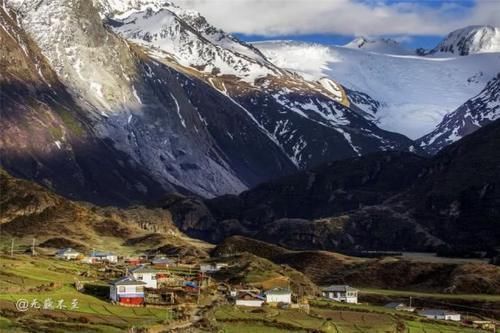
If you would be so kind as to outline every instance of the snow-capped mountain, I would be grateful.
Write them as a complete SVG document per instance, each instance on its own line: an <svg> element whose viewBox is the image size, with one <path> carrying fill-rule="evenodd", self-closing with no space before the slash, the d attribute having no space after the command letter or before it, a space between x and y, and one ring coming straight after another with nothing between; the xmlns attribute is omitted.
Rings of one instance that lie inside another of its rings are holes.
<svg viewBox="0 0 500 333"><path fill-rule="evenodd" d="M366 114L354 106L349 110L350 105L343 88L332 79L326 78L308 81L274 65L256 48L237 39L210 25L200 14L168 4L160 8L152 6L133 12L128 16L120 14L113 23L114 30L129 41L139 44L147 49L150 55L161 61L175 61L182 66L196 70L208 84L242 108L253 118L261 129L266 132L270 139L278 144L289 158L299 167L305 167L319 163L333 157L344 155L349 149L353 155L362 154L364 150L379 149L385 150L398 149L400 143L396 143L392 134L384 134L365 118ZM312 130L319 126L320 130Z"/></svg>
<svg viewBox="0 0 500 333"><path fill-rule="evenodd" d="M361 49L367 51L381 53L385 54L404 55L408 55L416 53L411 50L405 48L398 42L392 39L388 38L378 38L374 39L365 37L357 37L352 41L345 45L344 46L348 48L357 49Z"/></svg>
<svg viewBox="0 0 500 333"><path fill-rule="evenodd" d="M326 77L333 78L349 91L355 91L356 95L349 94L350 101L374 117L381 128L403 134L413 138L418 138L432 131L448 112L452 112L470 98L478 94L484 87L500 70L500 53L473 54L466 57L457 56L447 57L396 55L368 52L360 48L344 47L285 41L271 41L252 44L263 52L276 66L296 72L310 80L320 79ZM366 98L359 98L362 92Z"/></svg>
<svg viewBox="0 0 500 333"><path fill-rule="evenodd" d="M184 191L208 197L228 193L237 193L260 182L326 161L355 156L381 150L413 150L412 141L403 136L381 130L358 108L347 99L344 88L332 79L307 80L273 64L258 50L211 26L197 13L185 11L166 2L135 0L128 1L44 0L35 3L18 0L9 0L1 12L7 17L18 15L16 20L6 19L4 25L19 32L24 38L4 34L14 45L15 55L2 60L24 57L24 49L38 56L28 58L24 67L1 66L13 71L8 76L1 72L2 87L12 86L12 89L2 89L4 105L1 122L3 128L0 147L3 166L13 174L38 181L70 197L101 203L125 203L156 199L168 191ZM5 82L4 77L21 78L25 66L38 78ZM31 82L38 82L33 99L17 99L19 91L33 91ZM43 59L48 69L37 74L39 65L30 59ZM37 140L26 142L31 133L37 133ZM52 81L42 79L54 76Z"/></svg>
<svg viewBox="0 0 500 333"><path fill-rule="evenodd" d="M442 53L463 56L480 53L485 53L500 52L500 28L491 26L470 26L453 31L440 43L433 49L428 54L437 54Z"/></svg>
<svg viewBox="0 0 500 333"><path fill-rule="evenodd" d="M500 118L500 73L493 79L492 79L480 93L466 102L456 110L446 115L443 120L436 128L436 129L419 140L420 146L428 152L434 154L446 146L454 142L484 126Z"/></svg>
<svg viewBox="0 0 500 333"><path fill-rule="evenodd" d="M185 67L191 67L203 73L222 75L233 75L252 83L256 78L279 73L279 69L275 68L254 48L242 44L220 31L211 28L202 16L183 12L176 7L169 5L156 10L151 6L142 11L134 12L124 19L114 22L114 31L127 39L161 52L165 52L172 57L181 65Z"/></svg>

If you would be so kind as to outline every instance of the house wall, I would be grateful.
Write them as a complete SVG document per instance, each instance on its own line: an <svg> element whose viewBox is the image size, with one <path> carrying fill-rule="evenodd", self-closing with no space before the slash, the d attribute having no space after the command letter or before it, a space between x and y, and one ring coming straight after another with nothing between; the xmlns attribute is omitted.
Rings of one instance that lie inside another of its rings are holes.
<svg viewBox="0 0 500 333"><path fill-rule="evenodd" d="M118 301L117 289L116 288L113 284L111 287L110 285L110 299L116 302L117 301Z"/></svg>
<svg viewBox="0 0 500 333"><path fill-rule="evenodd" d="M358 303L358 300L357 293L351 293L347 294L342 292L323 292L323 297L340 302L352 303L354 304Z"/></svg>
<svg viewBox="0 0 500 333"><path fill-rule="evenodd" d="M461 318L460 314L455 314L453 315L447 315L445 316L445 320L456 321L460 321L461 319Z"/></svg>
<svg viewBox="0 0 500 333"><path fill-rule="evenodd" d="M119 298L124 297L144 297L144 289L143 291L144 286L142 285L130 285L122 286L118 285L117 287L116 285L118 299Z"/></svg>
<svg viewBox="0 0 500 333"><path fill-rule="evenodd" d="M122 304L131 305L135 305L135 306L144 304L144 298L142 297L120 297L120 298L119 302Z"/></svg>
<svg viewBox="0 0 500 333"><path fill-rule="evenodd" d="M155 290L158 286L157 280L156 277L156 273L133 273L134 278L139 281L141 281L145 283L147 288L155 288Z"/></svg>
<svg viewBox="0 0 500 333"><path fill-rule="evenodd" d="M118 261L118 259L116 255L110 255L112 256L107 256L106 259L108 261L111 263L117 263Z"/></svg>
<svg viewBox="0 0 500 333"><path fill-rule="evenodd" d="M269 303L291 303L291 294L268 294L270 295L266 295L266 301Z"/></svg>
<svg viewBox="0 0 500 333"><path fill-rule="evenodd" d="M263 300L236 300L236 305L239 306L256 307L261 307L264 302Z"/></svg>

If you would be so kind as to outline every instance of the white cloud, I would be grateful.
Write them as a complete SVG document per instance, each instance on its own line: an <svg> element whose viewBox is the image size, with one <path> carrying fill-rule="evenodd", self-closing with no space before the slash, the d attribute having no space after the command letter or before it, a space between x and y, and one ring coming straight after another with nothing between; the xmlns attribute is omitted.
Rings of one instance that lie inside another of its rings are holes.
<svg viewBox="0 0 500 333"><path fill-rule="evenodd" d="M175 0L176 4L182 7L198 10L213 24L229 32L250 34L269 35L310 34L375 35L443 35L455 29L474 24L480 25L487 24L500 26L500 0L477 0L473 7L466 8L453 1L447 1L438 6L423 5L423 1L408 1L391 4L386 4L382 1L324 0Z"/></svg>

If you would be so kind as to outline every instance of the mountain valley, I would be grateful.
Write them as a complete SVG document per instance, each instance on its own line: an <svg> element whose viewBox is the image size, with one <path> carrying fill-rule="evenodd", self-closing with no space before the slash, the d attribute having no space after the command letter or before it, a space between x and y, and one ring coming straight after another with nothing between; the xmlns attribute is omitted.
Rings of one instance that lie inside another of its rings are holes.
<svg viewBox="0 0 500 333"><path fill-rule="evenodd" d="M497 162L495 125L485 126L498 119L500 57L495 48L497 35L494 28L470 27L451 33L435 50L414 55L394 40L358 38L344 47L284 42L245 43L210 24L200 13L163 1L43 1L36 3L11 0L3 1L0 11L2 40L6 41L2 50L2 135L0 145L3 168L12 175L34 181L66 197L95 204L127 206L139 204L170 210L175 225L191 236L217 242L233 234L242 234L293 248L345 250L401 249L412 250L455 248L467 238L469 249L493 249L498 231L492 220L496 219L495 169L489 164ZM467 183L454 174L469 167L461 154L475 154L476 173ZM419 133L403 128L408 124L434 129L416 142L387 128L414 137ZM402 126L394 129L384 121L384 116ZM472 133L484 126L488 127L475 137ZM468 242L473 230L480 235ZM476 143L488 136L487 145ZM443 171L443 179L434 176Z"/></svg>

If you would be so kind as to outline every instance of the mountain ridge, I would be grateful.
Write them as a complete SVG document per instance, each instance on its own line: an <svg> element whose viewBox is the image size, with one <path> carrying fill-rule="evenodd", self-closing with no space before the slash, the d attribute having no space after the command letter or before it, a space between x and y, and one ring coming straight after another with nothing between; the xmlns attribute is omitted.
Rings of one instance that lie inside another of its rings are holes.
<svg viewBox="0 0 500 333"><path fill-rule="evenodd" d="M160 205L171 211L178 227L190 235L217 242L230 235L242 235L294 249L318 249L348 251L380 250L389 251L489 251L498 247L500 229L498 225L500 194L498 190L498 179L500 160L497 147L500 139L500 121L497 120L445 148L434 157L424 158L404 153L381 153L327 164L318 168L305 171L261 185L238 196L226 196L204 201L193 201L188 198L170 198Z"/></svg>
<svg viewBox="0 0 500 333"><path fill-rule="evenodd" d="M500 52L500 28L489 25L476 25L474 26L468 26L451 32L434 48L427 53L430 54L443 54L450 53L462 56L481 53Z"/></svg>
<svg viewBox="0 0 500 333"><path fill-rule="evenodd" d="M436 153L441 149L461 138L474 132L479 128L488 124L500 117L500 72L496 77L492 79L480 93L469 100L456 110L446 115L441 123L430 133L421 138L417 142L423 149L432 154Z"/></svg>
<svg viewBox="0 0 500 333"><path fill-rule="evenodd" d="M19 21L5 21L29 37L39 57L43 57L64 90L71 110L78 110L78 125L65 122L60 130L47 129L47 119L37 116L39 137L56 150L47 158L41 159L32 154L20 164L16 158L26 150L17 140L3 141L3 165L11 173L38 181L73 199L83 199L101 204L127 204L157 199L168 192L194 193L201 196L210 197L228 193L238 193L263 181L333 159L340 159L381 150L417 150L412 141L401 135L383 131L347 100L344 89L330 79L307 81L268 62L259 51L211 26L198 14L184 11L167 3L157 2L164 7L151 8L149 1L131 1L130 5L139 6L119 20L89 2L60 0L35 3L8 0L7 5L16 8ZM73 163L63 163L67 155L74 154L76 143L63 134L76 126L84 128L87 151ZM157 30L125 30L142 20L159 19ZM171 48L160 49L150 43L155 40L170 43ZM96 163L107 154L111 157L100 171ZM114 175L123 169L123 174L110 184L104 175ZM17 127L13 137L26 135L26 129ZM139 176L120 181L128 173ZM90 167L83 167L88 160L97 161ZM51 96L56 102L61 95L55 93ZM253 69L258 67L264 69L257 74ZM7 112L14 114L16 105ZM193 26L183 20L184 15ZM36 72L35 64L28 64Z"/></svg>

